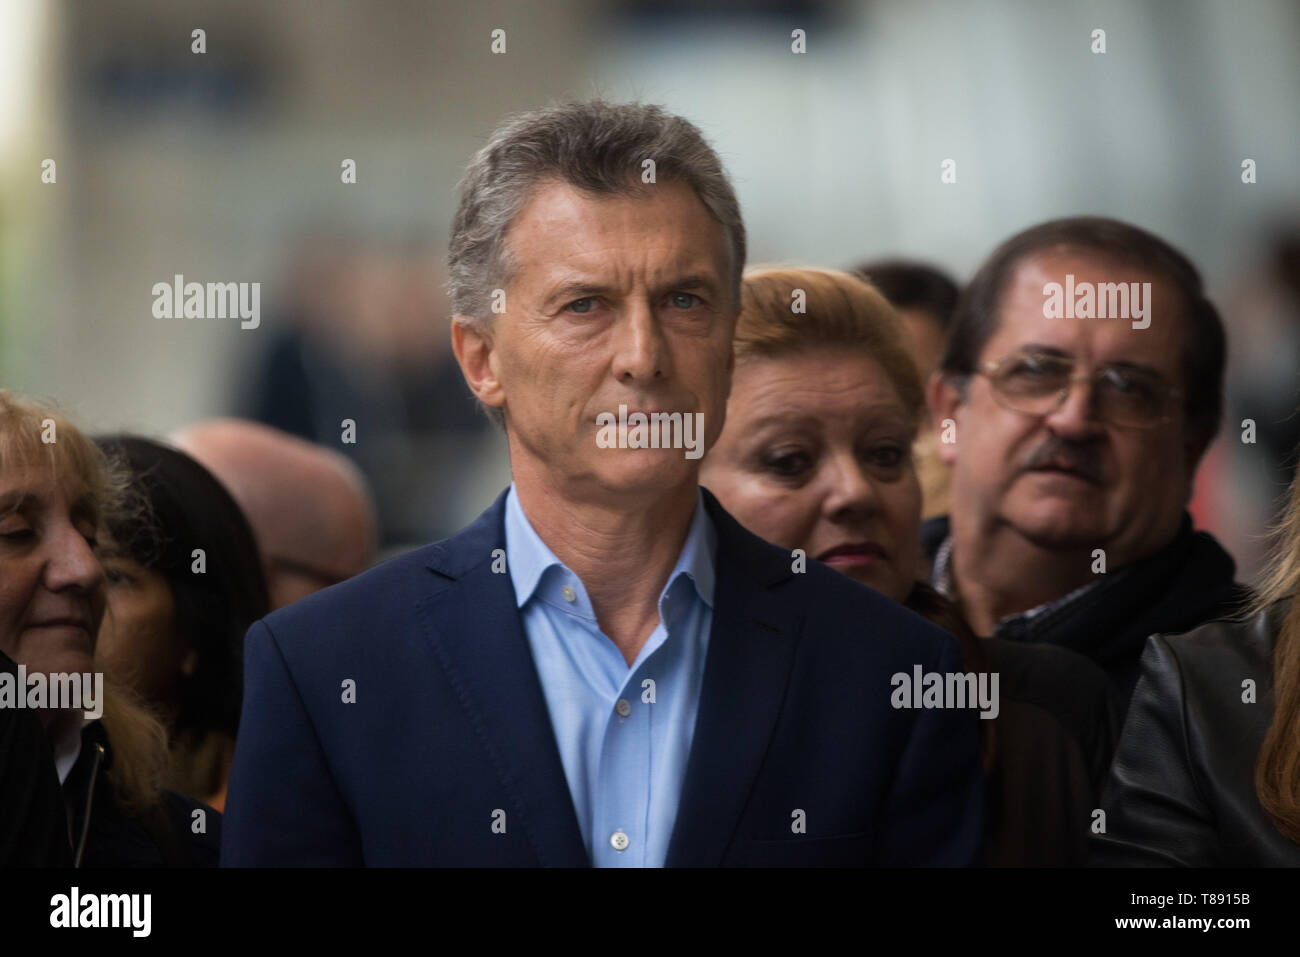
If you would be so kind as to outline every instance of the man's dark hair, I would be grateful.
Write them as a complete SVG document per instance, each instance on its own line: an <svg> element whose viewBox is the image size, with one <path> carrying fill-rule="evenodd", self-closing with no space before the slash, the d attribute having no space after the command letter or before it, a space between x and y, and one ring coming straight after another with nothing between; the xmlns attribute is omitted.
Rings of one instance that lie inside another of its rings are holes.
<svg viewBox="0 0 1300 957"><path fill-rule="evenodd" d="M1178 249L1151 233L1119 220L1101 217L1069 217L1038 224L1006 240L984 262L958 299L939 371L962 379L974 373L983 349L996 330L1001 297L1014 270L1029 257L1048 250L1064 249L1093 252L1108 260L1135 266L1166 280L1180 293L1186 326L1183 355L1184 402L1189 434L1200 457L1217 433L1223 413L1226 336L1220 313L1206 296L1203 281L1196 267Z"/></svg>
<svg viewBox="0 0 1300 957"><path fill-rule="evenodd" d="M944 271L924 263L900 259L886 259L864 262L854 267L851 271L872 283L896 309L919 310L934 318L945 332L949 329L960 290L958 284Z"/></svg>

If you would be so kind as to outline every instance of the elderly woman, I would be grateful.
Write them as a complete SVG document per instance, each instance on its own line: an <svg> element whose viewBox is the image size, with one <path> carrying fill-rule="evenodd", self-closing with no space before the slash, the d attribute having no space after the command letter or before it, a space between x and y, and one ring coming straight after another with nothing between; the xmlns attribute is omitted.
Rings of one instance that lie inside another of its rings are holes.
<svg viewBox="0 0 1300 957"><path fill-rule="evenodd" d="M105 520L121 505L121 481L94 444L56 411L0 390L0 651L25 669L28 681L49 685L49 675L94 675L96 639L106 606L105 575L95 553ZM167 769L166 735L163 726L106 675L100 702L47 700L40 715L66 807L60 807L56 816L66 816L74 863L84 866L215 865L219 846L219 814L160 786ZM86 720L85 711L103 711L99 719Z"/></svg>
<svg viewBox="0 0 1300 957"><path fill-rule="evenodd" d="M1300 866L1300 599L1300 474L1292 480L1288 507L1279 528L1272 568L1252 612L1239 619L1210 622L1182 635L1150 637L1141 662L1141 670L1101 806L1107 816L1105 830L1094 837L1093 863L1115 866L1196 866L1201 867Z"/></svg>
<svg viewBox="0 0 1300 957"><path fill-rule="evenodd" d="M997 718L981 722L986 771L986 851L994 865L1078 865L1086 860L1088 827L1109 759L1117 721L1108 681L1095 665L1065 649L975 638L953 605L921 581L921 493L911 450L925 413L922 386L895 311L871 285L847 273L822 269L770 268L747 272L735 338L736 364L723 432L703 463L700 480L739 521L760 536L829 565L911 608L957 636L969 671L999 673Z"/></svg>

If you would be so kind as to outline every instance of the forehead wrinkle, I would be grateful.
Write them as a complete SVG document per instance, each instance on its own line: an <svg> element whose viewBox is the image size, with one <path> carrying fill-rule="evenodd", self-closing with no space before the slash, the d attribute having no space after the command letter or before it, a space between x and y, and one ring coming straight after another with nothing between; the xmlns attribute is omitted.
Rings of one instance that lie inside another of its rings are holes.
<svg viewBox="0 0 1300 957"><path fill-rule="evenodd" d="M1031 346L1064 351L1072 355L1092 358L1099 362L1114 361L1163 361L1176 368L1181 363L1172 345L1181 343L1181 325L1177 323L1153 323L1150 329L1134 330L1128 318L1050 318L1042 316L1041 311L1045 298L1040 284L1027 277L1028 271L1022 271L1006 290L998 307L997 325L987 342L981 360L993 359ZM1159 283L1154 283L1151 292L1154 301ZM1076 275L1076 282L1093 281Z"/></svg>
<svg viewBox="0 0 1300 957"><path fill-rule="evenodd" d="M896 399L896 388L879 362L870 352L836 352L819 347L815 349L777 356L752 355L737 362L736 380L749 383L748 387L760 395L766 395L776 388L787 394L802 392L814 395L862 389L865 394L882 393Z"/></svg>
<svg viewBox="0 0 1300 957"><path fill-rule="evenodd" d="M907 425L906 410L894 392L892 383L853 381L831 390L797 385L782 385L778 380L768 379L760 385L748 387L755 391L746 405L758 414L748 420L749 427L756 428L779 425L794 426L839 422L845 422L856 425L869 418L891 418L901 425ZM838 402L834 407L827 407L827 399L844 399L860 391L862 397L855 401ZM769 412L762 407L775 404L777 411Z"/></svg>
<svg viewBox="0 0 1300 957"><path fill-rule="evenodd" d="M686 204L682 196L660 204L652 215L636 216L634 204L647 200L631 196L584 196L580 191L566 190L545 195L535 194L507 232L506 244L517 266L541 266L544 271L539 283L547 290L566 280L553 274L557 271L572 271L599 284L629 286L629 275L650 276L646 286L669 282L676 275L697 273L716 275L715 284L722 284L714 261L717 243L707 243L708 249L691 249L701 236L693 220L703 217L716 228L716 222L692 192ZM519 227L529 227L526 245L544 252L531 263L521 261ZM617 216L609 213L614 204L623 204ZM667 253L656 258L669 262L653 261L656 249ZM562 238L560 244L547 239L557 234ZM608 270L616 269L612 284ZM581 260L599 259L587 266Z"/></svg>
<svg viewBox="0 0 1300 957"><path fill-rule="evenodd" d="M548 303L574 295L629 295L640 289L653 298L680 289L684 291L701 291L716 296L723 293L723 281L710 266L693 265L688 261L680 266L673 264L651 264L649 268L605 260L600 264L602 268L591 270L574 269L571 264L563 264L556 267L543 286L542 301Z"/></svg>

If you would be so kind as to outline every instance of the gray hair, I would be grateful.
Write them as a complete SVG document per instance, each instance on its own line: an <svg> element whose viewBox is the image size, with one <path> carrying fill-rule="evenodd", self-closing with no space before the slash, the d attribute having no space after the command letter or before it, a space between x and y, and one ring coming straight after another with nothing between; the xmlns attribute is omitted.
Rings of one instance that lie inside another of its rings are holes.
<svg viewBox="0 0 1300 957"><path fill-rule="evenodd" d="M645 188L640 177L645 160L654 160L655 181L680 181L688 184L724 230L731 254L732 303L739 304L747 241L738 202L719 158L695 125L654 105L612 104L597 100L556 106L510 116L475 156L459 186L459 205L453 221L448 257L449 273L448 289L457 321L481 325L490 322L492 290L506 286L513 270L504 235L540 180L553 179L599 195L633 195ZM490 419L504 426L501 410L484 407Z"/></svg>

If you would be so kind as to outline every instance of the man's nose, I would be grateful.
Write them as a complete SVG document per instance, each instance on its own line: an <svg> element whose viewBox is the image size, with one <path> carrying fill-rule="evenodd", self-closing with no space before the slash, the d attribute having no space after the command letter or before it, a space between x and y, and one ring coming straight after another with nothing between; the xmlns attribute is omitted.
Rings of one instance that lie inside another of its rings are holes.
<svg viewBox="0 0 1300 957"><path fill-rule="evenodd" d="M1046 417L1047 425L1059 435L1070 437L1095 435L1105 427L1099 415L1097 405L1096 382L1079 377L1070 383L1069 389L1061 405Z"/></svg>
<svg viewBox="0 0 1300 957"><path fill-rule="evenodd" d="M644 301L628 302L624 312L615 323L613 330L614 354L613 358L614 372L619 380L645 381L667 377L670 371L667 366L669 353L663 333L651 304Z"/></svg>

